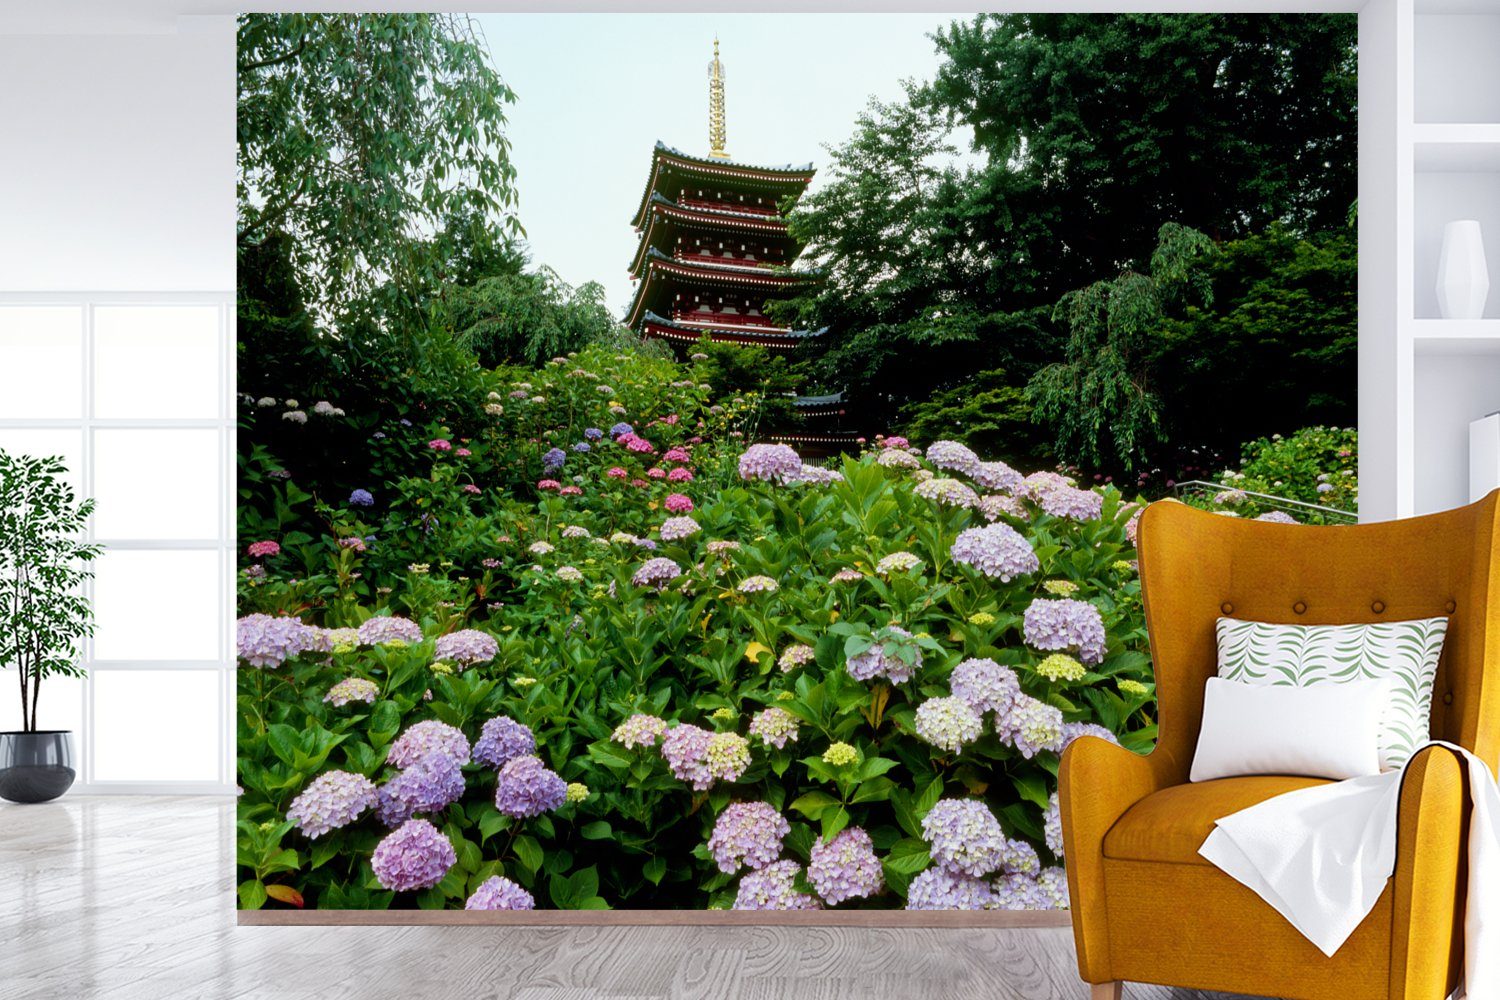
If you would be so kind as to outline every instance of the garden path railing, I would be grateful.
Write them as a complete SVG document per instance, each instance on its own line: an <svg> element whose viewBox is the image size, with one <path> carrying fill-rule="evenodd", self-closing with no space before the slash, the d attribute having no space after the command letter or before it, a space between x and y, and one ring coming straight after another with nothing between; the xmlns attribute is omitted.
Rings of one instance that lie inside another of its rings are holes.
<svg viewBox="0 0 1500 1000"><path fill-rule="evenodd" d="M1262 507L1280 510L1301 520L1311 523L1338 524L1352 524L1358 521L1358 513L1301 501L1242 489L1224 484L1207 481L1192 480L1176 483L1172 491L1177 498L1192 497L1201 497L1218 509L1230 509L1228 505L1215 502L1214 497L1226 491L1235 490Z"/></svg>

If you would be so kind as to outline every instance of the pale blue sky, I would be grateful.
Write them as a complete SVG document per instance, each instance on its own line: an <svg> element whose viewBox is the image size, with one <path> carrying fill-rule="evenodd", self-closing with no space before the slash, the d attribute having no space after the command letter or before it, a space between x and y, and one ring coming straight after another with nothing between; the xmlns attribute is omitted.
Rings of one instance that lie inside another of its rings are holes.
<svg viewBox="0 0 1500 1000"><path fill-rule="evenodd" d="M534 262L549 264L571 285L597 279L607 288L609 305L618 312L628 303L633 289L626 271L637 241L629 224L646 182L652 147L656 139L699 156L707 152L707 69L716 32L726 73L727 148L732 158L760 164L828 163L823 144L839 144L851 134L855 117L872 95L886 102L900 97L902 78L930 79L938 63L929 34L955 16L931 14L500 14L478 16L498 69L517 95L509 129L520 194L519 219L526 228Z"/></svg>

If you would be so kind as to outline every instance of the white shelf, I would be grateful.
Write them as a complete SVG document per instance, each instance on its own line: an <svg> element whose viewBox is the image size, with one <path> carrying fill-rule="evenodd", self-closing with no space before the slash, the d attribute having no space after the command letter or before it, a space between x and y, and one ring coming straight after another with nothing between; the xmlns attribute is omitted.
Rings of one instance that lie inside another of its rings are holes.
<svg viewBox="0 0 1500 1000"><path fill-rule="evenodd" d="M1414 351L1420 356L1488 355L1500 355L1500 319L1462 320L1420 319L1414 321L1412 327Z"/></svg>

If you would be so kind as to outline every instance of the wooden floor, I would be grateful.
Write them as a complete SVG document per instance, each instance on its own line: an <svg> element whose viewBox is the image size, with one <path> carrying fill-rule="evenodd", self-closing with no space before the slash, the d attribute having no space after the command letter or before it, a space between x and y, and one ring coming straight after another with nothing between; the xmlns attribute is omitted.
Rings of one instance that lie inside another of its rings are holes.
<svg viewBox="0 0 1500 1000"><path fill-rule="evenodd" d="M141 998L145 1000L236 998L516 998L520 1000L641 1000L670 997L733 1000L1046 1000L1088 997L1077 977L1067 928L972 929L627 927L515 928L485 927L236 927L232 887L232 802L214 798L68 796L56 803L28 806L0 803L0 998ZM1129 985L1128 1000L1198 1000L1208 994Z"/></svg>

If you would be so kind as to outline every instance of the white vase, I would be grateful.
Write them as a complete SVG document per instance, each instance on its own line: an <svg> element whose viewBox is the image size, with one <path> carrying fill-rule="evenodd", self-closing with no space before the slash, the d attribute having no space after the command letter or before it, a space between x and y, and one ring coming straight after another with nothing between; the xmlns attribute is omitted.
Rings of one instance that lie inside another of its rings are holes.
<svg viewBox="0 0 1500 1000"><path fill-rule="evenodd" d="M1461 220L1445 224L1436 288L1440 314L1444 319L1482 319L1490 284L1479 221Z"/></svg>

